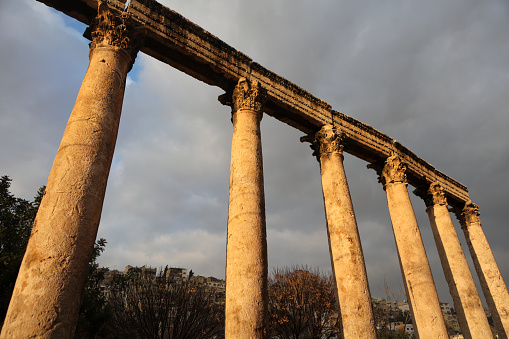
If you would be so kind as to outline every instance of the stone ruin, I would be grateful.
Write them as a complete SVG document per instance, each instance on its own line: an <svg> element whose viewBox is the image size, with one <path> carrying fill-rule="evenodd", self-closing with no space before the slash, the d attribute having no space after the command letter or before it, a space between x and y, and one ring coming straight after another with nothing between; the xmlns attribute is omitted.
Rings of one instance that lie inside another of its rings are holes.
<svg viewBox="0 0 509 339"><path fill-rule="evenodd" d="M80 305L80 297L88 274L88 263L97 232L120 119L126 79L139 50L212 86L218 86L226 92L218 98L221 103L231 107L233 127L226 272L226 338L265 338L267 333L267 251L260 120L266 113L306 134L300 141L309 141L320 166L332 265L344 338L376 338L371 299L361 244L343 163L343 151L368 162L376 172L386 193L404 284L417 338L448 338L435 286L407 188L408 183L416 188L414 192L424 200L443 268L453 299L462 333L467 338L490 338L492 334L448 208L460 221L486 299L500 338L509 336L509 294L481 226L478 206L471 201L466 187L435 168L390 137L355 119L332 109L330 105L267 69L175 12L152 0L131 0L127 7L121 0L77 0L73 1L37 0L90 26L84 35L92 40L89 53L90 63L51 170L44 198L39 209L0 338L73 338Z"/></svg>

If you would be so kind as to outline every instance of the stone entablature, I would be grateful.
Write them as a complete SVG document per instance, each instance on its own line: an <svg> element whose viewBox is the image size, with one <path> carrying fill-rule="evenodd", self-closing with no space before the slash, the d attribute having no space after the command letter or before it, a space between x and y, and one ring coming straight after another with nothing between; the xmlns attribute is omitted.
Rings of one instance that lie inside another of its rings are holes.
<svg viewBox="0 0 509 339"><path fill-rule="evenodd" d="M330 123L334 118L334 125L341 126L346 136L345 151L371 163L385 159L396 151L406 164L409 183L417 187L426 182L438 181L452 204L460 205L469 200L467 188L463 185L439 171L393 139L371 127L351 117L336 111L326 102L315 97L306 91L282 77L268 70L245 55L179 14L153 0L130 0L127 12L131 17L146 27L147 33L144 46L141 51L186 73L208 84L220 87L229 93L241 77L258 81L267 92L267 101L263 108L264 112L308 134L318 131L323 124ZM55 0L37 0L89 25L97 10L97 2L92 0L80 1L71 6L67 3ZM109 6L120 11L126 6L122 0L108 0Z"/></svg>

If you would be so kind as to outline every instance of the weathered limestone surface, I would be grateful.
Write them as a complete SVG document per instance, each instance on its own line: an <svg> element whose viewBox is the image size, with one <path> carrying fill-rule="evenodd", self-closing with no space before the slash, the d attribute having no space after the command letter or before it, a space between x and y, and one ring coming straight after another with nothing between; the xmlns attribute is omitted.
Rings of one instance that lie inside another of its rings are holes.
<svg viewBox="0 0 509 339"><path fill-rule="evenodd" d="M389 210L394 232L395 239L407 297L412 315L413 324L418 338L448 338L446 327L442 314L437 293L417 222L407 189L406 173L406 166L396 154L387 159L381 173L380 177L386 192Z"/></svg>
<svg viewBox="0 0 509 339"><path fill-rule="evenodd" d="M127 16L116 17L103 5L96 20L92 24L93 41L90 52L90 63L65 131L49 177L47 187L39 209L18 277L0 338L73 338L83 289L88 272L88 265L95 239L100 218L107 180L115 145L123 98L126 75L134 60L139 40L133 36L133 30L127 26Z"/></svg>
<svg viewBox="0 0 509 339"><path fill-rule="evenodd" d="M371 299L363 254L358 230L346 176L344 172L341 139L342 135L331 125L324 125L320 131L316 133L313 148L317 154L320 163L322 186L325 208L330 252L341 316L343 338L348 339L367 338L376 338Z"/></svg>
<svg viewBox="0 0 509 339"><path fill-rule="evenodd" d="M466 187L437 170L390 137L355 119L339 112L334 111L328 103L315 97L306 91L282 77L268 70L250 58L175 12L153 0L131 0L127 10L135 19L147 27L147 37L142 51L206 83L220 87L226 91L230 91L241 77L257 80L267 91L267 101L263 108L264 112L308 134L318 131L322 125L334 120L335 125L341 125L348 140L343 150L371 163L385 159L396 149L407 165L408 181L416 187L425 182L430 182L437 179L450 198L462 204L469 199ZM38 0L87 24L95 14L96 0L69 1L53 0ZM111 4L117 8L124 8L124 0L110 0Z"/></svg>
<svg viewBox="0 0 509 339"><path fill-rule="evenodd" d="M435 182L430 185L426 202L428 215L442 265L458 317L461 331L465 338L488 338L492 335L490 327L486 317L470 270L449 212L447 208L447 200L444 193L439 184Z"/></svg>
<svg viewBox="0 0 509 339"><path fill-rule="evenodd" d="M473 260L476 271L478 275L485 298L494 321L495 326L500 338L508 339L509 335L509 294L507 288L481 226L479 207L469 200L465 205L461 213L457 213Z"/></svg>
<svg viewBox="0 0 509 339"><path fill-rule="evenodd" d="M267 307L268 298L267 293L267 277L268 273L263 171L260 126L262 115L261 107L264 96L263 90L258 83L240 79L233 93L233 131L230 176L229 211L228 218L226 276L226 310L225 337L230 339L245 338L266 338L267 322L268 318Z"/></svg>

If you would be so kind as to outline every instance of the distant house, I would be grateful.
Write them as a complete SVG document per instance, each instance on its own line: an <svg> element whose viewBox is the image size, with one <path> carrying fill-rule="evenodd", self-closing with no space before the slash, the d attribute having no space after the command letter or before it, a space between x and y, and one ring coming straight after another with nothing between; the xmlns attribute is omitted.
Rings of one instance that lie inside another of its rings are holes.
<svg viewBox="0 0 509 339"><path fill-rule="evenodd" d="M403 312L408 312L410 311L409 304L406 302L401 302L397 304L398 309Z"/></svg>
<svg viewBox="0 0 509 339"><path fill-rule="evenodd" d="M101 282L101 287L106 287L112 285L114 277L116 276L123 275L123 272L116 270L109 270L104 273L104 277L102 281Z"/></svg>
<svg viewBox="0 0 509 339"><path fill-rule="evenodd" d="M451 311L449 303L441 302L440 301L440 305L442 312L442 313L447 314L451 313Z"/></svg>
<svg viewBox="0 0 509 339"><path fill-rule="evenodd" d="M412 335L414 334L414 328L412 323L408 324L405 324L405 333Z"/></svg>
<svg viewBox="0 0 509 339"><path fill-rule="evenodd" d="M440 306L442 310L443 315L447 328L455 332L460 332L460 327L457 318L456 314L453 314L450 306L449 303L440 302Z"/></svg>
<svg viewBox="0 0 509 339"><path fill-rule="evenodd" d="M165 270L164 275L167 281L173 282L184 281L188 280L188 270L184 268L171 267L169 268L165 268Z"/></svg>
<svg viewBox="0 0 509 339"><path fill-rule="evenodd" d="M212 291L217 292L225 292L226 288L226 284L225 280L215 278L215 277L194 276L190 278L190 281L196 283L200 285L204 285Z"/></svg>
<svg viewBox="0 0 509 339"><path fill-rule="evenodd" d="M224 292L226 289L226 284L225 280L218 279L214 277L208 277L207 280L207 286L212 289L219 292Z"/></svg>
<svg viewBox="0 0 509 339"><path fill-rule="evenodd" d="M146 267L145 265L141 267L135 267L128 265L127 265L124 271L124 275L138 274L139 276L149 280L155 280L156 278L157 270L156 268Z"/></svg>

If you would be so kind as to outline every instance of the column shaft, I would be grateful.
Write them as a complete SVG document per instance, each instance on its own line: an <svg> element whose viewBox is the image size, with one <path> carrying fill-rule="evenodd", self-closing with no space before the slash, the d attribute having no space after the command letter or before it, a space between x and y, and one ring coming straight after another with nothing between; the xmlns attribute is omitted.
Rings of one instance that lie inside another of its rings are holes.
<svg viewBox="0 0 509 339"><path fill-rule="evenodd" d="M455 309L457 313L462 334L468 339L473 338L488 338L492 335L490 327L485 314L471 273L448 210L445 195L438 184L435 183L430 186L429 192L431 196L428 205L427 211L435 240L444 272L453 300Z"/></svg>
<svg viewBox="0 0 509 339"><path fill-rule="evenodd" d="M134 60L125 49L93 42L90 54L90 63L65 131L49 177L47 187L38 212L24 258L18 276L2 332L1 338L72 338L76 325L82 294L88 271L88 267L99 223L108 175L114 150L123 99L126 75ZM100 15L111 14L106 6L100 6Z"/></svg>
<svg viewBox="0 0 509 339"><path fill-rule="evenodd" d="M376 338L371 300L363 253L347 180L344 169L341 141L341 137L331 125L325 125L315 136L315 148L319 154L323 194L326 216L330 254L335 281L341 316L343 338L347 339L368 338Z"/></svg>
<svg viewBox="0 0 509 339"><path fill-rule="evenodd" d="M442 314L437 293L418 226L408 192L405 172L406 167L397 156L392 156L387 159L382 174L382 178L386 192L389 210L394 232L394 235L407 296L411 310L413 323L416 330L417 338L448 338L446 327Z"/></svg>
<svg viewBox="0 0 509 339"><path fill-rule="evenodd" d="M234 91L233 136L232 141L230 189L228 224L226 282L226 312L225 337L230 339L243 338L265 338L267 334L267 250L263 174L260 123L262 114L260 105L255 104L261 99L257 83L251 84L242 78Z"/></svg>
<svg viewBox="0 0 509 339"><path fill-rule="evenodd" d="M462 228L480 281L483 292L494 321L495 326L500 338L508 339L509 335L509 294L505 283L499 269L486 237L482 229L479 214L478 206L469 201L465 205L463 212L463 216L460 220L462 224Z"/></svg>

